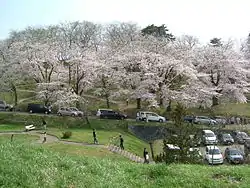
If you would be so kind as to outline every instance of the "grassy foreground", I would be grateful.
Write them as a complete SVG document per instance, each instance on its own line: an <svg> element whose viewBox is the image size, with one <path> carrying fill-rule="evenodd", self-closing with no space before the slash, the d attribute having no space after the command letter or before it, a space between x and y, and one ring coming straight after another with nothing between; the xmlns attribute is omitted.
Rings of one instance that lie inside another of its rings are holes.
<svg viewBox="0 0 250 188"><path fill-rule="evenodd" d="M174 164L169 166L163 165L149 165L137 164L126 162L121 162L105 159L94 159L86 157L81 157L65 156L40 147L14 142L16 143L5 142L0 145L0 158L1 162L0 169L0 187L9 187L7 188L24 187L85 187L91 188L100 187L155 187L228 187L248 187L250 183L249 175L250 171L249 166L221 166L213 167L194 165L180 165Z"/></svg>

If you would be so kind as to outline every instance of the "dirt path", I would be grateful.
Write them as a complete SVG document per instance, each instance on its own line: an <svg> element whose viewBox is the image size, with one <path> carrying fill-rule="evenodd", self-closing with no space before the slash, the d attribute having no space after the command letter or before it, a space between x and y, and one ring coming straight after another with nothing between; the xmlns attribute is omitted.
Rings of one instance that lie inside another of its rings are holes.
<svg viewBox="0 0 250 188"><path fill-rule="evenodd" d="M99 147L107 149L112 152L123 156L131 160L132 161L139 163L143 163L144 161L142 158L130 152L122 150L118 147L113 145L108 145L108 146L100 144L96 145L97 144L92 144L84 142L80 142L70 141L61 140L57 137L53 135L49 134L47 134L46 139L46 143L52 143L56 142L66 144L76 145L85 146ZM14 135L18 134L22 134L39 136L39 139L32 143L38 144L42 144L43 142L44 136L42 132L40 131L31 131L27 132L19 131L8 131L6 132L0 132L0 135L9 135L14 134Z"/></svg>

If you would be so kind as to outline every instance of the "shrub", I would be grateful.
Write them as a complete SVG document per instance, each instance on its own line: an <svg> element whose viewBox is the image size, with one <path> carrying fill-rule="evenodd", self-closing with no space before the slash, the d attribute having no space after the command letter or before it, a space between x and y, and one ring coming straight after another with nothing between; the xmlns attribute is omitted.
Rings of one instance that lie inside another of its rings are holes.
<svg viewBox="0 0 250 188"><path fill-rule="evenodd" d="M70 131L65 131L67 132L63 132L63 136L62 137L63 139L67 139L71 137L72 136L72 132Z"/></svg>

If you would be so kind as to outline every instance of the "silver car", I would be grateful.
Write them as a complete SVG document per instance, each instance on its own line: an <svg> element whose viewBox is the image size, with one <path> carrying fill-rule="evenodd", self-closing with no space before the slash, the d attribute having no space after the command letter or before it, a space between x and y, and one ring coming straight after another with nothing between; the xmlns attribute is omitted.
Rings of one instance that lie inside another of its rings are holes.
<svg viewBox="0 0 250 188"><path fill-rule="evenodd" d="M214 125L218 123L214 120L208 117L204 116L196 116L194 120L194 123L199 124Z"/></svg>
<svg viewBox="0 0 250 188"><path fill-rule="evenodd" d="M79 117L83 116L83 112L74 107L68 107L70 108L64 107L63 107L59 109L57 113L59 116L79 116Z"/></svg>

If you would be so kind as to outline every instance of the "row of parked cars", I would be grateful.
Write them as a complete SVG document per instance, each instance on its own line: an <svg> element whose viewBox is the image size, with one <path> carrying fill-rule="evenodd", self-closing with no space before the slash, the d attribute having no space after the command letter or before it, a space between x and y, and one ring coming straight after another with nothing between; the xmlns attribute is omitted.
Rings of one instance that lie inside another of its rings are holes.
<svg viewBox="0 0 250 188"><path fill-rule="evenodd" d="M230 135L230 133L220 133L216 136L214 132L210 130L203 130L201 133L201 138L200 140L202 144L206 145L205 154L205 160L210 164L222 164L224 161L224 159L231 163L239 164L244 162L244 156L249 153L248 150L248 146L250 143L250 138L248 134L244 132L240 131L232 131ZM228 147L225 149L224 156L218 146L215 145L219 143L223 145L233 145L234 143L243 144L244 144L244 146L245 152L233 147Z"/></svg>
<svg viewBox="0 0 250 188"><path fill-rule="evenodd" d="M206 146L205 153L205 162L206 160L208 164L223 164L225 160L229 163L234 164L240 164L244 163L245 157L244 158L244 153L240 150L236 148L231 148L227 147L224 152L224 155L218 146L212 145L214 146Z"/></svg>
<svg viewBox="0 0 250 188"><path fill-rule="evenodd" d="M245 140L250 140L250 139L249 135L245 132L241 131L233 131L230 133L219 133L217 136L213 131L209 130L202 130L202 131L195 135L195 137L197 141L197 145L201 145L202 144L204 145L217 144L219 143L223 145L233 145L234 143L243 144L247 141Z"/></svg>
<svg viewBox="0 0 250 188"><path fill-rule="evenodd" d="M231 147L227 147L224 152L224 155L223 152L218 146L214 145L210 145L205 147L205 151L204 156L202 153L200 149L196 147L197 148L190 148L187 154L188 157L192 157L193 159L198 160L201 162L204 161L209 164L222 164L226 161L231 164L240 164L244 163L245 159L245 157L244 153L240 150L236 148ZM178 152L180 152L181 148L172 144L167 144L165 149L167 149L167 151L176 154L172 157L176 158L174 159L178 158Z"/></svg>

